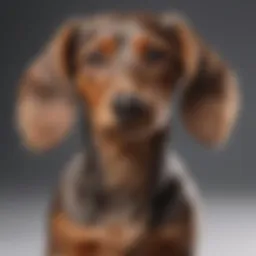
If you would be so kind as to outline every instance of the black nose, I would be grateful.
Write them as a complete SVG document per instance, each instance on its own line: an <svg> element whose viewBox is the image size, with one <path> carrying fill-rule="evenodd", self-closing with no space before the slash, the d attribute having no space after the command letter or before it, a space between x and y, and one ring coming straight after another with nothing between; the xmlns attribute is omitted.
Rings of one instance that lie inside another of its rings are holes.
<svg viewBox="0 0 256 256"><path fill-rule="evenodd" d="M137 96L124 94L122 95L118 95L115 99L113 103L113 105L114 111L117 117L121 122L125 122L134 121L140 118L144 118L147 113L147 108L146 104L136 97Z"/></svg>

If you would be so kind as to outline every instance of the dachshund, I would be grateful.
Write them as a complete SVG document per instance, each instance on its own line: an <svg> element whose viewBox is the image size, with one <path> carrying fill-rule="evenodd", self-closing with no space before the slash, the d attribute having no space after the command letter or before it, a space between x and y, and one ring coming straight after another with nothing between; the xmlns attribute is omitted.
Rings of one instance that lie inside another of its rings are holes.
<svg viewBox="0 0 256 256"><path fill-rule="evenodd" d="M25 146L37 152L47 151L58 145L76 123L81 112L81 133L85 135L82 148L68 164L59 181L49 214L49 224L46 249L46 256L83 256L146 255L193 256L197 254L197 247L200 237L200 211L197 188L179 157L175 152L169 149L174 97L180 90L179 108L182 121L187 130L198 142L210 149L216 148L227 141L237 120L240 107L240 95L236 74L231 68L197 33L185 16L175 12L165 13L106 13L68 20L57 32L49 43L27 68L21 78L17 96L15 118L18 131Z"/></svg>

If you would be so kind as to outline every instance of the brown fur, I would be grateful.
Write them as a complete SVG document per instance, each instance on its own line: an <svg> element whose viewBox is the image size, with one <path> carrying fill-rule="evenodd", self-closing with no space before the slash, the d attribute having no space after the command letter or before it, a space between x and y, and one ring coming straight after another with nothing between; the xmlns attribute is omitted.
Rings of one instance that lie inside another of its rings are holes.
<svg viewBox="0 0 256 256"><path fill-rule="evenodd" d="M101 171L105 196L108 200L109 209L100 218L97 224L85 225L72 212L72 207L65 206L70 189L78 190L78 181L83 183L85 178L79 178L83 171L81 166L69 168L69 177L74 177L74 183L68 178L64 190L60 190L58 206L54 205L54 209L50 219L49 255L77 256L84 255L125 255L132 248L131 255L158 255L161 249L161 255L186 256L193 255L196 237L195 204L187 191L186 178L178 176L176 181L181 187L181 198L175 209L175 215L152 229L148 229L147 222L150 217L149 203L151 192L158 181L152 181L150 169L157 164L154 171L156 176L162 174L166 165L160 168L161 162L156 155L166 154L160 150L165 138L155 134L166 134L169 126L171 109L170 102L178 86L183 86L184 93L181 103L181 112L184 123L189 132L202 143L209 146L215 146L227 139L235 122L240 103L236 79L227 64L205 44L184 19L175 14L129 14L127 15L101 15L82 20L75 20L65 24L52 41L32 63L23 76L18 94L17 113L18 128L26 145L35 150L47 150L59 143L68 133L76 119L77 98L81 99L92 127L93 137L102 166ZM130 126L120 126L112 108L113 101L119 94L134 94L150 109L149 114ZM78 198L76 209L83 206L83 198ZM167 167L171 174L174 168Z"/></svg>
<svg viewBox="0 0 256 256"><path fill-rule="evenodd" d="M160 250L164 255L181 255L191 248L194 234L193 228L193 220L189 218L189 214L187 217L183 216L176 220L175 223L171 223L160 229L145 235L138 224L128 225L120 225L93 227L85 227L78 225L70 220L64 213L58 212L51 220L51 230L52 240L55 244L55 248L52 249L52 252L56 251L60 253L63 251L63 255L73 255L77 256L88 255L126 255L132 251L132 255L158 255ZM134 242L140 241L134 249L130 249Z"/></svg>

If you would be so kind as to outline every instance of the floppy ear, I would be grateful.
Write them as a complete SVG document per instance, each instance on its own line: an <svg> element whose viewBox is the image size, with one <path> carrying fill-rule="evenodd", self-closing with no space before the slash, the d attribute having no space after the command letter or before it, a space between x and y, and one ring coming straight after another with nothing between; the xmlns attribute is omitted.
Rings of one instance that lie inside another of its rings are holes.
<svg viewBox="0 0 256 256"><path fill-rule="evenodd" d="M27 69L22 76L18 90L15 118L17 127L25 145L34 150L38 151L47 150L58 144L61 140L68 132L76 120L76 106L74 96L72 93L72 88L69 81L68 72L71 55L71 47L74 37L75 29L77 22L71 20L61 28L50 43L32 63Z"/></svg>
<svg viewBox="0 0 256 256"><path fill-rule="evenodd" d="M171 32L176 39L178 43L180 55L181 65L186 82L181 102L181 113L183 121L188 131L200 142L208 146L216 146L226 141L235 123L240 105L240 100L237 80L234 73L222 59L214 51L204 44L189 25L187 21L179 15L174 14L165 16L165 21Z"/></svg>

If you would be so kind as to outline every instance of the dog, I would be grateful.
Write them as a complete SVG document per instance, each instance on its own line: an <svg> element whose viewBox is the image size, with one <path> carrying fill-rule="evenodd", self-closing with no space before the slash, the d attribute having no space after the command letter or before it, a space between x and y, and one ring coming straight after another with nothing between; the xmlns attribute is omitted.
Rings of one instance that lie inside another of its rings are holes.
<svg viewBox="0 0 256 256"><path fill-rule="evenodd" d="M173 99L176 92L181 90L180 107L181 118L188 132L200 143L206 147L212 149L224 144L228 139L237 120L240 107L240 96L236 74L231 68L197 33L185 16L174 12L168 13L109 13L68 20L57 32L50 42L27 68L21 78L16 107L16 117L17 127L24 144L36 152L50 150L66 137L78 118L79 108L82 114L82 134L86 134L83 150L76 155L62 174L50 209L46 254L50 256L115 255L151 255L193 256L197 254L197 246L200 236L200 210L196 186L176 153L169 149L168 141L172 128Z"/></svg>

